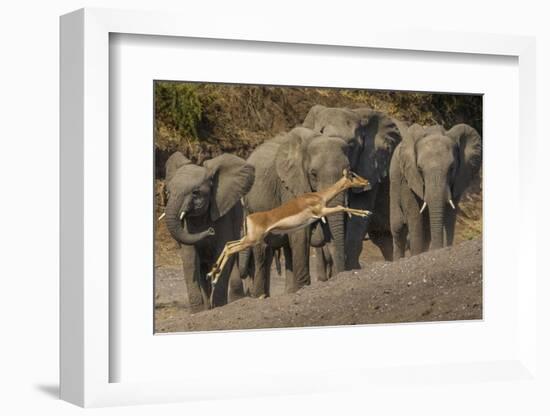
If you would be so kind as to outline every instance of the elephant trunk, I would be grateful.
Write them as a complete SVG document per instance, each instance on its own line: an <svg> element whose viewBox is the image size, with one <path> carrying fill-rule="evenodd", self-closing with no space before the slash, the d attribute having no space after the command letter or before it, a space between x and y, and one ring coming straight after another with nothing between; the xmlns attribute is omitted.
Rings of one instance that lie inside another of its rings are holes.
<svg viewBox="0 0 550 416"><path fill-rule="evenodd" d="M436 188L441 188L440 192L436 192L435 195L427 195L426 200L429 212L430 228L431 242L430 249L438 249L443 247L444 239L444 219L447 201L446 198L445 186L440 186Z"/></svg>
<svg viewBox="0 0 550 416"><path fill-rule="evenodd" d="M344 245L345 241L344 224L344 216L343 212L338 214L330 215L327 219L332 238L330 243L329 248L333 261L335 273L339 273L345 270L345 258ZM331 206L344 205L344 196L342 192L327 205Z"/></svg>
<svg viewBox="0 0 550 416"><path fill-rule="evenodd" d="M210 229L197 233L190 233L187 229L185 220L181 218L181 215L190 204L184 200L186 199L184 194L179 194L169 199L166 209L166 214L165 221L168 229L173 238L180 243L188 245L194 245L199 241L212 234Z"/></svg>

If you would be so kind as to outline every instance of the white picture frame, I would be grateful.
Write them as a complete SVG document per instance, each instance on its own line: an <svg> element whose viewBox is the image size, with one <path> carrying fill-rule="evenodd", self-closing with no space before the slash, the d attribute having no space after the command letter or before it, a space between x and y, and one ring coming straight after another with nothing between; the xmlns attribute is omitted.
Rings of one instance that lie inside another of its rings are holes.
<svg viewBox="0 0 550 416"><path fill-rule="evenodd" d="M290 27L281 32L278 26L266 23L241 25L238 34L232 24L222 19L206 28L199 22L174 13L125 11L101 9L82 9L61 17L61 314L61 390L61 398L81 406L95 406L182 401L201 398L230 397L317 392L366 387L373 388L379 383L396 387L395 375L407 380L406 372L393 368L369 368L369 372L346 368L319 368L320 373L280 372L255 380L237 379L233 376L195 377L177 381L113 382L110 367L118 358L110 348L110 312L113 308L109 278L110 271L109 232L110 222L109 191L111 161L109 153L109 102L110 86L109 63L109 34L125 34L258 42L275 42L280 44L329 45L338 48L364 48L478 55L501 55L517 58L519 70L519 140L535 140L535 43L533 38L503 35L387 30L363 28L329 33L313 26L307 31ZM427 383L456 381L479 383L486 379L537 383L535 290L537 277L534 245L536 225L534 215L521 215L516 272L523 271L517 294L517 349L505 359L457 364L452 362L415 367L415 377ZM526 168L535 164L534 147L518 146L520 170L518 207L521 213L527 213L531 202ZM319 374L329 375L319 383ZM236 387L227 390L229 383Z"/></svg>

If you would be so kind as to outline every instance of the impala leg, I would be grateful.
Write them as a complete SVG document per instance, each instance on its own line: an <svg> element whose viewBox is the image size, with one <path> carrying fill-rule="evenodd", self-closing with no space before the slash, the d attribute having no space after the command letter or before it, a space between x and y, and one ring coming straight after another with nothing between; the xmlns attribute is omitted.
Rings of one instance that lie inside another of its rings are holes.
<svg viewBox="0 0 550 416"><path fill-rule="evenodd" d="M338 213L345 212L349 214L358 216L365 217L371 214L371 211L357 209L349 208L342 206L336 206L334 207L324 207L321 214L323 216L325 216Z"/></svg>
<svg viewBox="0 0 550 416"><path fill-rule="evenodd" d="M366 210L355 209L349 208L345 208L344 212L346 212L352 215L354 215L362 217L366 217L372 214L370 211Z"/></svg>
<svg viewBox="0 0 550 416"><path fill-rule="evenodd" d="M235 247L242 245L246 241L246 236L238 240L231 241L225 244L224 248L221 253L217 260L213 266L211 271L206 276L211 279L213 286L217 281L221 272L232 254L230 251ZM243 250L241 249L236 252Z"/></svg>
<svg viewBox="0 0 550 416"><path fill-rule="evenodd" d="M239 243L243 241L245 237L241 238L243 239L230 241L225 244L224 248L216 261L213 266L212 271L216 270L220 268L219 266L223 261L226 256L226 253L228 249L234 245ZM210 277L211 272L207 274Z"/></svg>
<svg viewBox="0 0 550 416"><path fill-rule="evenodd" d="M211 273L212 285L215 285L223 269L232 255L236 254L248 248L252 245L243 238L243 239L233 244L228 248L226 244L225 253L225 255L217 269L213 269Z"/></svg>

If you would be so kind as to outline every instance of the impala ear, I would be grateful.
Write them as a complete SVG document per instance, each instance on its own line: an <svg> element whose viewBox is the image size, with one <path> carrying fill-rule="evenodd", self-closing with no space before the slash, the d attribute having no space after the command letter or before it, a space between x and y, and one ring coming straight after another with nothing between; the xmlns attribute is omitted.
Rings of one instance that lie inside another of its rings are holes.
<svg viewBox="0 0 550 416"><path fill-rule="evenodd" d="M305 162L307 155L307 144L311 138L317 135L312 130L300 127L298 127L289 132L280 146L275 157L275 162L276 172L286 188L295 196L299 196L312 190L309 183L305 169Z"/></svg>
<svg viewBox="0 0 550 416"><path fill-rule="evenodd" d="M416 145L418 141L425 136L425 130L419 125L415 124L409 128L403 140L400 155L400 167L410 189L420 198L424 201L424 182L417 165L417 158Z"/></svg>
<svg viewBox="0 0 550 416"><path fill-rule="evenodd" d="M250 190L254 182L254 167L242 159L234 155L228 154L223 154L205 162L203 165L207 170L208 174L212 181L212 186L210 208L211 219L215 220L224 215Z"/></svg>
<svg viewBox="0 0 550 416"><path fill-rule="evenodd" d="M454 198L459 198L469 185L474 177L480 170L482 159L482 147L481 138L478 132L473 128L466 124L458 124L446 132L447 136L453 138L457 144L458 148L459 162L455 178L453 185L452 192Z"/></svg>

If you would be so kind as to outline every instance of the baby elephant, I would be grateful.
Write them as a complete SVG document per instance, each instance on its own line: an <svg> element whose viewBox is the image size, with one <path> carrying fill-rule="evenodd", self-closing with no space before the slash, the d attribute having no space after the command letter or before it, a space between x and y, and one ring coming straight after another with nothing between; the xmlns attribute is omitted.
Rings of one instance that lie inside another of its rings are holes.
<svg viewBox="0 0 550 416"><path fill-rule="evenodd" d="M243 212L240 200L250 189L254 181L254 167L235 155L225 154L206 161L201 167L193 164L180 153L176 152L166 162L166 188L168 199L165 216L166 225L171 235L179 244L190 307L194 312L227 303L228 295L235 298L243 295L242 284L237 268L231 262L220 278L214 291L205 275L211 268L227 242L240 238L241 225L243 221Z"/></svg>
<svg viewBox="0 0 550 416"><path fill-rule="evenodd" d="M407 129L403 139L396 149L390 165L390 219L394 250L394 260L403 257L408 233L411 255L415 255L427 250L452 245L456 218L456 209L463 193L478 173L481 165L482 145L480 136L475 129L465 124L458 124L446 132L441 126L423 127L415 124Z"/></svg>

